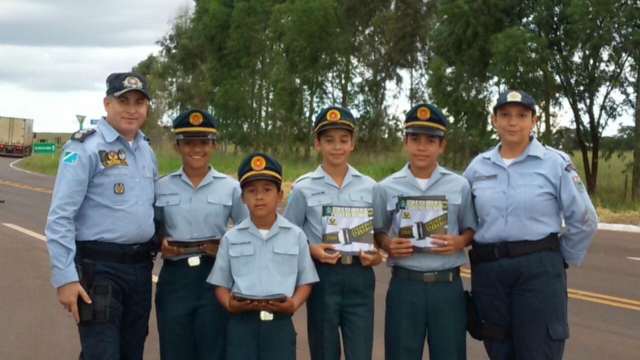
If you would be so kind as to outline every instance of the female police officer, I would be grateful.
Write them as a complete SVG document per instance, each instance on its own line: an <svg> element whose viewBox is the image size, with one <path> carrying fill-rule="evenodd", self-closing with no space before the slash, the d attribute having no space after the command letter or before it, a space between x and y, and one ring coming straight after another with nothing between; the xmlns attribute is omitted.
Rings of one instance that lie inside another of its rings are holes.
<svg viewBox="0 0 640 360"><path fill-rule="evenodd" d="M173 148L182 156L183 168L158 180L156 184L156 217L162 224L161 234L170 240L163 239L162 250L164 261L157 285L156 303L161 356L162 360L175 359L226 359L226 328L228 320L227 312L216 300L214 288L205 281L213 267L219 240L226 232L229 218L238 223L249 215L240 198L241 193L238 181L218 172L209 165L209 160L216 147L217 125L209 113L198 110L190 110L181 114L174 120L173 125L176 141Z"/></svg>
<svg viewBox="0 0 640 360"><path fill-rule="evenodd" d="M534 99L523 91L508 91L500 95L493 110L492 121L502 141L498 146L476 157L463 174L471 184L479 222L470 256L472 268L472 287L475 301L483 323L484 343L490 359L562 359L565 341L569 336L567 314L567 292L565 262L580 264L597 228L597 219L594 208L574 165L565 153L542 145L530 135L537 121ZM568 231L561 235L563 217Z"/></svg>

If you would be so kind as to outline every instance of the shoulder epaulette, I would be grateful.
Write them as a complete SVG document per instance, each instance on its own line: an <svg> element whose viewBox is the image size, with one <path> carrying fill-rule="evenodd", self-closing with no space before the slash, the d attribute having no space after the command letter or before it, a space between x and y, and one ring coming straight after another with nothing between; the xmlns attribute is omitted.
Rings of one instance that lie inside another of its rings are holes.
<svg viewBox="0 0 640 360"><path fill-rule="evenodd" d="M87 139L86 138L95 133L97 131L94 129L83 129L85 130L80 130L72 134L70 140L75 141L83 142Z"/></svg>
<svg viewBox="0 0 640 360"><path fill-rule="evenodd" d="M308 174L306 174L301 176L293 183L295 184L309 177L310 175Z"/></svg>
<svg viewBox="0 0 640 360"><path fill-rule="evenodd" d="M562 158L565 162L571 162L571 160L568 156L568 155L561 151L551 147L545 145L544 148L556 154Z"/></svg>
<svg viewBox="0 0 640 360"><path fill-rule="evenodd" d="M145 140L150 146L151 144L151 142L149 138L145 136L143 138L144 142Z"/></svg>

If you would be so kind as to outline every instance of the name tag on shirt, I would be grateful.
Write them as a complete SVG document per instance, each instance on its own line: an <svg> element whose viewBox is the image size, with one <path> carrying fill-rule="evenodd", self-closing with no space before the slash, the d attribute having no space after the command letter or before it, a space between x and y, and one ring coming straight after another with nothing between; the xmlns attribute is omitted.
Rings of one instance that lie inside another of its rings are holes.
<svg viewBox="0 0 640 360"><path fill-rule="evenodd" d="M478 182L480 181L497 180L497 174L492 174L494 175L480 176L476 176L474 179L474 181Z"/></svg>

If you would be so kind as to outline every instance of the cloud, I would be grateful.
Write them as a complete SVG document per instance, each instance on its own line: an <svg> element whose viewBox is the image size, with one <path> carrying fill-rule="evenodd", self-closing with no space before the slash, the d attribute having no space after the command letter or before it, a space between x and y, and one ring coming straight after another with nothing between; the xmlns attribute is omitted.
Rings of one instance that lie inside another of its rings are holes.
<svg viewBox="0 0 640 360"><path fill-rule="evenodd" d="M192 3L187 0L137 0L133 1L119 0L2 0L2 12L0 12L0 44L26 46L91 47L118 47L151 45L168 30L170 21L177 15L179 8L188 6Z"/></svg>

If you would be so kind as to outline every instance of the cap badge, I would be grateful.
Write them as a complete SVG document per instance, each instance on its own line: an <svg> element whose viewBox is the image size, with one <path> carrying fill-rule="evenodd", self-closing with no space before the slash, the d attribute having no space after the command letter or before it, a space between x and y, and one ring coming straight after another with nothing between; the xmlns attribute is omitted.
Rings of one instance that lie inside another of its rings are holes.
<svg viewBox="0 0 640 360"><path fill-rule="evenodd" d="M522 96L520 93L513 91L507 95L507 101L514 101L521 102L522 100Z"/></svg>
<svg viewBox="0 0 640 360"><path fill-rule="evenodd" d="M426 107L420 107L417 112L417 116L419 120L427 120L429 119L431 115L430 110Z"/></svg>
<svg viewBox="0 0 640 360"><path fill-rule="evenodd" d="M192 125L197 126L203 123L203 118L202 114L196 112L190 115L189 120Z"/></svg>
<svg viewBox="0 0 640 360"><path fill-rule="evenodd" d="M252 169L256 171L263 170L266 166L266 160L261 156L255 156L251 161L251 165Z"/></svg>
<svg viewBox="0 0 640 360"><path fill-rule="evenodd" d="M125 88L141 89L143 86L142 82L136 77L132 76L128 76L124 81L123 84Z"/></svg>
<svg viewBox="0 0 640 360"><path fill-rule="evenodd" d="M330 121L336 121L340 120L341 116L340 112L338 110L332 109L334 110L330 110L327 114L327 119Z"/></svg>

